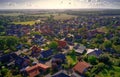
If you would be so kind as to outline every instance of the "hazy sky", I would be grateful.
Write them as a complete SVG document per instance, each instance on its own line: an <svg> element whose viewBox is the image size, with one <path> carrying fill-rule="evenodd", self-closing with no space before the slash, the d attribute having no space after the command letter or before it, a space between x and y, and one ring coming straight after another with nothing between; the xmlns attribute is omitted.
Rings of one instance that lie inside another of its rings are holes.
<svg viewBox="0 0 120 77"><path fill-rule="evenodd" d="M120 0L0 0L0 9L72 9L76 8L74 9L85 8L111 8L120 9Z"/></svg>

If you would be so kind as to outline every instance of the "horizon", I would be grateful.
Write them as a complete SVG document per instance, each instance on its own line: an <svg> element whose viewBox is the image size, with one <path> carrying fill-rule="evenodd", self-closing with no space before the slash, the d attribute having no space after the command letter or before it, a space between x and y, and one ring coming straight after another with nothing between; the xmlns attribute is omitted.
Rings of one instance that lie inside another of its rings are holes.
<svg viewBox="0 0 120 77"><path fill-rule="evenodd" d="M24 0L26 1L22 0L17 1L19 0L1 0L0 3L0 9L4 9L2 10L7 9L120 9L120 1L118 0L113 1L115 0L64 0L66 1L62 0Z"/></svg>

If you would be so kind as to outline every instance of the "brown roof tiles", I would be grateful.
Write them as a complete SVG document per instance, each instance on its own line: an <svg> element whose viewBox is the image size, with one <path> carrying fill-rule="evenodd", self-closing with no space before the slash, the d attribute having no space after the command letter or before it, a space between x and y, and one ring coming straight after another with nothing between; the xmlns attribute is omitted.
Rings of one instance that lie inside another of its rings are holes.
<svg viewBox="0 0 120 77"><path fill-rule="evenodd" d="M79 73L81 74L85 73L83 72L90 67L91 67L91 65L85 62L78 62L73 68L74 71Z"/></svg>

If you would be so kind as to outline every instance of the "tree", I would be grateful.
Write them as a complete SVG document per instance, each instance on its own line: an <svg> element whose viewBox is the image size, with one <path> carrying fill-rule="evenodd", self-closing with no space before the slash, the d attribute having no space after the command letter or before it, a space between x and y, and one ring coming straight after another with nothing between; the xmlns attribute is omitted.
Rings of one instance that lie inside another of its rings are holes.
<svg viewBox="0 0 120 77"><path fill-rule="evenodd" d="M9 70L7 68L3 67L2 67L1 71L1 75L4 76L6 75Z"/></svg>
<svg viewBox="0 0 120 77"><path fill-rule="evenodd" d="M103 69L105 66L105 64L103 63L99 63L97 66L98 69Z"/></svg>
<svg viewBox="0 0 120 77"><path fill-rule="evenodd" d="M90 77L91 76L90 72L86 71L88 72L85 72L85 77Z"/></svg>
<svg viewBox="0 0 120 77"><path fill-rule="evenodd" d="M105 48L109 48L113 46L112 45L111 41L108 40L104 42L103 45Z"/></svg>
<svg viewBox="0 0 120 77"><path fill-rule="evenodd" d="M102 62L107 65L111 65L112 61L111 63L109 56L105 54L104 55L100 55L99 59L98 57L99 62Z"/></svg>
<svg viewBox="0 0 120 77"><path fill-rule="evenodd" d="M113 37L112 40L114 45L120 45L120 38L118 37Z"/></svg>
<svg viewBox="0 0 120 77"><path fill-rule="evenodd" d="M14 50L15 48L19 42L19 38L12 36L1 36L0 39L0 50L2 50L9 49Z"/></svg>
<svg viewBox="0 0 120 77"><path fill-rule="evenodd" d="M97 58L94 56L90 56L89 55L88 60L91 64L96 65L97 63Z"/></svg>
<svg viewBox="0 0 120 77"><path fill-rule="evenodd" d="M5 30L6 29L2 26L0 26L0 32L4 32Z"/></svg>
<svg viewBox="0 0 120 77"><path fill-rule="evenodd" d="M58 47L58 43L54 41L53 41L49 44L49 48L56 49Z"/></svg>

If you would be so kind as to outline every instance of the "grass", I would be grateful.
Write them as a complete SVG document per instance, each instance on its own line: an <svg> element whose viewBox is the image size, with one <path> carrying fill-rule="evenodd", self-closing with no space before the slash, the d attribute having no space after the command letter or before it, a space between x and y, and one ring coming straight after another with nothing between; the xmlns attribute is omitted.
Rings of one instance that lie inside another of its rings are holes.
<svg viewBox="0 0 120 77"><path fill-rule="evenodd" d="M76 64L77 62L77 57L74 55L68 55L67 58L68 64L71 64L72 66Z"/></svg>
<svg viewBox="0 0 120 77"><path fill-rule="evenodd" d="M29 24L30 25L34 25L35 23L35 21L26 21L24 22L12 22L15 24L27 25Z"/></svg>
<svg viewBox="0 0 120 77"><path fill-rule="evenodd" d="M105 27L101 27L96 29L99 31L102 32L108 32L108 29Z"/></svg>

